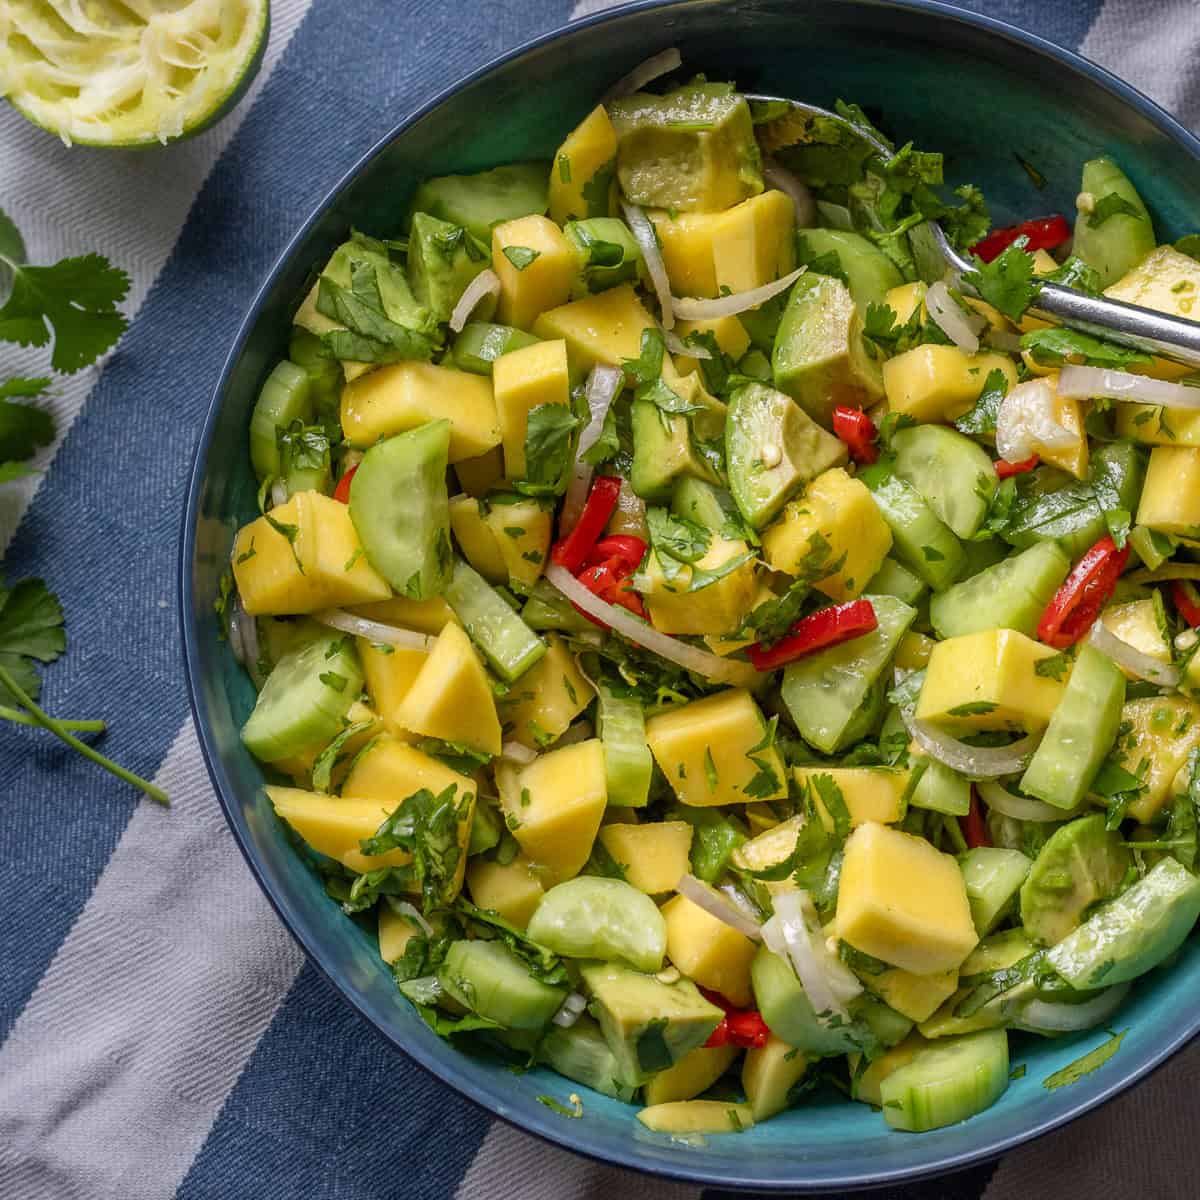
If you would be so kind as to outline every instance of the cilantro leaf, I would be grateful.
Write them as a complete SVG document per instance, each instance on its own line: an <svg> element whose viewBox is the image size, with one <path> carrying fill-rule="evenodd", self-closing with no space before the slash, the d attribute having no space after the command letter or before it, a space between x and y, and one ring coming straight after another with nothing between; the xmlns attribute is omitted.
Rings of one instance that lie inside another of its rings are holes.
<svg viewBox="0 0 1200 1200"><path fill-rule="evenodd" d="M324 333L322 340L337 359L352 361L391 362L406 359L429 360L435 348L434 339L423 330L411 328L393 321L384 311L375 265L357 260L351 267L352 286L348 289L324 274L319 280L317 311L347 328Z"/></svg>
<svg viewBox="0 0 1200 1200"><path fill-rule="evenodd" d="M312 787L319 792L326 792L330 791L332 771L344 756L342 752L345 746L351 739L373 727L374 717L366 720L349 724L316 756L312 770Z"/></svg>
<svg viewBox="0 0 1200 1200"><path fill-rule="evenodd" d="M1143 217L1143 211L1136 205L1114 191L1106 194L1095 202L1087 219L1087 223L1090 228L1096 228L1102 225L1112 217L1119 214L1139 218Z"/></svg>
<svg viewBox="0 0 1200 1200"><path fill-rule="evenodd" d="M51 663L65 651L66 642L61 605L41 579L32 578L23 580L9 588L0 585L0 663L30 697L36 700L40 692L41 680L33 662Z"/></svg>
<svg viewBox="0 0 1200 1200"><path fill-rule="evenodd" d="M494 911L479 908L459 896L454 907L455 911L470 922L478 935L501 940L520 960L534 978L546 984L558 985L570 982L567 970L560 957L548 948L533 940Z"/></svg>
<svg viewBox="0 0 1200 1200"><path fill-rule="evenodd" d="M1102 292L1099 272L1077 256L1073 255L1067 259L1054 271L1042 276L1043 282L1053 282L1076 289L1090 295L1097 296Z"/></svg>
<svg viewBox="0 0 1200 1200"><path fill-rule="evenodd" d="M988 264L975 257L976 269L963 275L963 281L975 288L979 296L1016 323L1035 300L1040 284L1033 274L1034 257L1025 250L1029 239L1022 235Z"/></svg>
<svg viewBox="0 0 1200 1200"><path fill-rule="evenodd" d="M744 794L755 800L767 800L779 794L781 786L781 781L773 760L765 755L774 745L779 718L777 714L772 716L767 723L760 741L746 751L746 756L757 768L756 773L742 789Z"/></svg>
<svg viewBox="0 0 1200 1200"><path fill-rule="evenodd" d="M708 350L710 358L697 358L698 367L706 389L715 396L723 398L729 389L729 382L736 369L733 359L722 350L712 330L692 330L683 339L684 345L698 347Z"/></svg>
<svg viewBox="0 0 1200 1200"><path fill-rule="evenodd" d="M1140 351L1104 341L1081 332L1061 327L1052 327L1030 331L1021 337L1021 348L1030 352L1037 364L1045 366L1059 366L1080 362L1092 366L1124 369L1132 366L1150 364L1151 357Z"/></svg>
<svg viewBox="0 0 1200 1200"><path fill-rule="evenodd" d="M679 563L693 564L703 557L710 547L712 535L709 530L694 522L674 515L668 509L657 506L649 506L646 511L646 519L652 545L666 575L671 578L670 568L663 560L669 558Z"/></svg>
<svg viewBox="0 0 1200 1200"><path fill-rule="evenodd" d="M53 440L55 426L51 414L41 408L0 398L0 464L13 464L30 458L39 447L47 445ZM49 382L45 379L13 378L0 385L0 397L11 396L39 396Z"/></svg>
<svg viewBox="0 0 1200 1200"><path fill-rule="evenodd" d="M554 495L564 490L574 459L576 432L583 422L567 405L543 404L535 407L528 414L525 437L526 477L513 485L517 491L531 495Z"/></svg>
<svg viewBox="0 0 1200 1200"><path fill-rule="evenodd" d="M506 246L501 249L506 259L519 271L523 271L540 256L540 252L529 247L521 246Z"/></svg>
<svg viewBox="0 0 1200 1200"><path fill-rule="evenodd" d="M973 407L955 422L956 428L962 433L975 436L995 433L1000 406L1008 390L1007 378L1002 370L994 369L986 377L983 388L978 399Z"/></svg>
<svg viewBox="0 0 1200 1200"><path fill-rule="evenodd" d="M635 388L634 395L635 400L648 401L656 406L665 421L672 415L686 415L696 410L696 406L690 405L662 379L662 368L665 352L665 342L660 332L656 329L649 328L642 331L639 358L623 360L622 367Z"/></svg>
<svg viewBox="0 0 1200 1200"><path fill-rule="evenodd" d="M1099 1068L1117 1052L1127 1031L1117 1033L1112 1033L1108 1039L1100 1045L1047 1077L1043 1081L1043 1085L1048 1091L1072 1084Z"/></svg>

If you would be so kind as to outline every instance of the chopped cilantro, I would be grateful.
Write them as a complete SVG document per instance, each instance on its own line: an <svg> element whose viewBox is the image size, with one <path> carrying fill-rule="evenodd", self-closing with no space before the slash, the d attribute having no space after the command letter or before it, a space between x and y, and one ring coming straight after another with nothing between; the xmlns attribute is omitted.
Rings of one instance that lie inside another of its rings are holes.
<svg viewBox="0 0 1200 1200"><path fill-rule="evenodd" d="M964 274L963 281L976 289L980 297L1016 323L1035 300L1040 283L1034 277L1032 255L1025 250L1029 239L1022 235L988 264L976 257L976 270Z"/></svg>
<svg viewBox="0 0 1200 1200"><path fill-rule="evenodd" d="M528 414L525 438L526 478L513 484L517 491L531 495L554 495L564 490L574 458L577 431L583 422L568 406L559 404L544 404L534 407Z"/></svg>
<svg viewBox="0 0 1200 1200"><path fill-rule="evenodd" d="M767 800L780 793L782 782L775 768L775 762L765 755L773 748L778 724L778 715L775 715L767 722L761 740L746 752L747 757L757 768L756 773L743 788L743 793L755 800Z"/></svg>
<svg viewBox="0 0 1200 1200"><path fill-rule="evenodd" d="M1070 363L1081 363L1092 366L1124 369L1129 367L1150 364L1151 357L1142 352L1104 341L1081 332L1060 327L1032 330L1021 337L1022 349L1028 351L1037 363L1044 366L1061 366Z"/></svg>
<svg viewBox="0 0 1200 1200"><path fill-rule="evenodd" d="M707 786L710 793L715 793L719 783L718 773L712 756L710 747L706 747L704 758L704 767Z"/></svg>
<svg viewBox="0 0 1200 1200"><path fill-rule="evenodd" d="M570 183L572 177L570 160L568 155L560 153L557 158L558 171L560 182L565 184Z"/></svg>
<svg viewBox="0 0 1200 1200"><path fill-rule="evenodd" d="M1114 191L1106 194L1095 202L1087 218L1087 225L1091 228L1096 228L1102 225L1112 217L1119 214L1140 218L1144 215L1140 208Z"/></svg>
<svg viewBox="0 0 1200 1200"><path fill-rule="evenodd" d="M1127 1031L1112 1033L1105 1042L1044 1079L1043 1085L1048 1091L1072 1084L1104 1065L1117 1052Z"/></svg>
<svg viewBox="0 0 1200 1200"><path fill-rule="evenodd" d="M577 1119L581 1118L583 1114L582 1102L577 1094L572 1093L569 1098L573 1107L568 1108L549 1095L541 1094L536 1097L537 1101L557 1114L568 1118ZM560 162L564 160L560 157Z"/></svg>
<svg viewBox="0 0 1200 1200"><path fill-rule="evenodd" d="M350 740L370 730L375 724L373 717L362 721L349 724L317 755L312 770L312 784L315 791L326 792L330 791L332 772L343 757L343 750Z"/></svg>
<svg viewBox="0 0 1200 1200"><path fill-rule="evenodd" d="M987 715L995 711L997 706L994 702L982 701L963 703L948 710L948 715L955 717L966 717L976 715Z"/></svg>
<svg viewBox="0 0 1200 1200"><path fill-rule="evenodd" d="M502 252L507 260L519 271L523 271L540 256L540 252L531 248L522 246L507 246L502 248Z"/></svg>
<svg viewBox="0 0 1200 1200"><path fill-rule="evenodd" d="M1071 657L1068 653L1064 651L1037 661L1034 666L1034 671L1037 676L1048 678L1058 681L1062 681L1070 667Z"/></svg>
<svg viewBox="0 0 1200 1200"><path fill-rule="evenodd" d="M959 432L974 436L995 433L999 409L1008 389L1008 382L1005 373L997 368L988 373L979 397L972 408L954 423Z"/></svg>

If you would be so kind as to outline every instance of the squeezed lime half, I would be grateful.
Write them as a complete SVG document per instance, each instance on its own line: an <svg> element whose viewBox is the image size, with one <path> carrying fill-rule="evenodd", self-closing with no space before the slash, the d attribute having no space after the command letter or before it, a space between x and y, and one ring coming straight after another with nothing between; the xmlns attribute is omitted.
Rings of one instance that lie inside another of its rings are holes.
<svg viewBox="0 0 1200 1200"><path fill-rule="evenodd" d="M0 5L0 92L30 121L62 138L66 144L123 147L143 146L186 138L215 123L235 106L259 70L268 38L270 0L8 0Z"/></svg>

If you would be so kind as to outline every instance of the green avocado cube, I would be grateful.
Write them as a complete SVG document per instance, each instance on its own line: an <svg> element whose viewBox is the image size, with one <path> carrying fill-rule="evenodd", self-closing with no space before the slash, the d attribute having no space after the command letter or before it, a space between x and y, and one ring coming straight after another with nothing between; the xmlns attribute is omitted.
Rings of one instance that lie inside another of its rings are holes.
<svg viewBox="0 0 1200 1200"><path fill-rule="evenodd" d="M465 229L421 212L413 215L407 262L407 273L409 284L416 299L433 313L439 322L449 320L455 306L469 283L483 270L487 268L490 257L489 248ZM473 314L483 321L492 315L481 304Z"/></svg>

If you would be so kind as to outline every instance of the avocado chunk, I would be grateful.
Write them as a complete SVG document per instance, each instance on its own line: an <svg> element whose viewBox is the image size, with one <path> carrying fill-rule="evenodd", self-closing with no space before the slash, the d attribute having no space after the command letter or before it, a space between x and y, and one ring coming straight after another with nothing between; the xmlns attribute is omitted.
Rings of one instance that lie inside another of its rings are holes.
<svg viewBox="0 0 1200 1200"><path fill-rule="evenodd" d="M1075 221L1073 248L1075 254L1099 273L1101 287L1108 287L1134 268L1155 249L1155 236L1150 217L1136 189L1117 164L1107 156L1085 162L1082 173L1081 195L1091 198L1079 211Z"/></svg>
<svg viewBox="0 0 1200 1200"><path fill-rule="evenodd" d="M468 322L455 339L452 351L453 364L460 370L479 375L491 376L495 360L505 354L534 344L540 339L529 333L511 326L481 322Z"/></svg>
<svg viewBox="0 0 1200 1200"><path fill-rule="evenodd" d="M456 226L460 226L490 247L492 226L531 214L543 215L547 212L549 163L532 162L506 165L472 175L450 175L431 178L419 185L412 201L412 212L424 212Z"/></svg>
<svg viewBox="0 0 1200 1200"><path fill-rule="evenodd" d="M1126 982L1159 965L1180 947L1200 915L1200 881L1173 858L1167 857L1125 892L1102 907L1050 951L1048 961L1076 989L1086 989Z"/></svg>
<svg viewBox="0 0 1200 1200"><path fill-rule="evenodd" d="M546 984L532 977L522 962L500 942L475 939L455 941L451 946L437 976L442 989L452 998L478 1015L512 1030L537 1030L547 1025L566 997L566 988Z"/></svg>
<svg viewBox="0 0 1200 1200"><path fill-rule="evenodd" d="M981 937L986 936L1008 914L1032 865L1030 859L1018 850L999 847L981 846L969 850L958 858L976 931Z"/></svg>
<svg viewBox="0 0 1200 1200"><path fill-rule="evenodd" d="M561 1075L601 1093L629 1103L634 1101L636 1088L618 1081L617 1076L619 1065L597 1022L585 1014L569 1027L552 1026L538 1045L538 1058Z"/></svg>
<svg viewBox="0 0 1200 1200"><path fill-rule="evenodd" d="M836 258L836 266L844 275L855 305L860 313L865 313L869 304L884 304L887 291L901 285L904 281L897 267L878 247L863 235L850 231L820 228L800 230L797 235L797 265L823 265L821 261L831 254Z"/></svg>
<svg viewBox="0 0 1200 1200"><path fill-rule="evenodd" d="M639 1086L651 1075L670 1066L707 1040L724 1015L721 1009L705 1000L692 982L684 977L671 985L619 965L598 963L582 967L582 980L592 994L591 1011L597 1016L601 1029L617 1062L616 1080L625 1085Z"/></svg>
<svg viewBox="0 0 1200 1200"><path fill-rule="evenodd" d="M772 363L776 386L796 400L813 419L827 428L831 425L833 409L838 406L864 408L884 397L881 366L868 352L862 336L862 318L849 288L838 279L809 272L799 278L792 287L774 343Z"/></svg>
<svg viewBox="0 0 1200 1200"><path fill-rule="evenodd" d="M467 230L419 211L413 215L407 262L408 281L417 300L431 311L438 321L448 321L462 293L474 277L487 267L490 255L488 247L474 238Z"/></svg>
<svg viewBox="0 0 1200 1200"><path fill-rule="evenodd" d="M745 520L757 531L769 523L797 489L829 468L847 462L846 445L825 430L786 395L760 383L747 383L737 389L731 397L725 436L730 491Z"/></svg>
<svg viewBox="0 0 1200 1200"><path fill-rule="evenodd" d="M684 477L677 481L673 490L670 503L671 511L677 516L691 521L724 538L740 537L745 535L744 521L731 495L725 490L706 481L691 477Z"/></svg>
<svg viewBox="0 0 1200 1200"><path fill-rule="evenodd" d="M661 95L638 92L607 106L618 139L617 170L621 189L632 204L688 212L720 211L763 191L761 160L747 101L726 83L693 83Z"/></svg>
<svg viewBox="0 0 1200 1200"><path fill-rule="evenodd" d="M725 419L726 406L707 392L696 374L691 374L668 385L689 412L668 412L649 399L636 399L630 408L634 451L629 483L637 495L650 502L665 503L669 501L675 481L685 476L700 479L715 485L721 482L715 466L702 451L699 442L716 440Z"/></svg>
<svg viewBox="0 0 1200 1200"><path fill-rule="evenodd" d="M618 218L596 217L567 223L562 231L579 260L571 291L572 300L599 292L626 282L637 282L642 262L641 251L628 226Z"/></svg>

